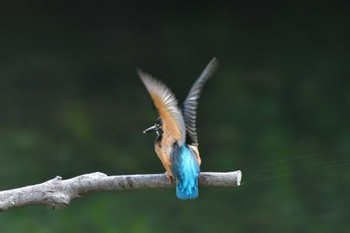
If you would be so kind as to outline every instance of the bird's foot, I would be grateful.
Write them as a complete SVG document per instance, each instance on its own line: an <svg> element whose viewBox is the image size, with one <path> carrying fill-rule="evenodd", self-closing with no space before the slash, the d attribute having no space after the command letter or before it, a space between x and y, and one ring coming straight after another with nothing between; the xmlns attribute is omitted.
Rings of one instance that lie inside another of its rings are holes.
<svg viewBox="0 0 350 233"><path fill-rule="evenodd" d="M176 179L171 175L169 175L166 171L165 174L167 178L168 179L169 179L172 184L176 182Z"/></svg>

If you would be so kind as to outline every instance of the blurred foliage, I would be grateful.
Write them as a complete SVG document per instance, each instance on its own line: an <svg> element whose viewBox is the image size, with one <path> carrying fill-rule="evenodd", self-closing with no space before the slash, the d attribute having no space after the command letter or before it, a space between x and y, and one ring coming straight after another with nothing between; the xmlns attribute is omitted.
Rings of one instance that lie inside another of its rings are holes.
<svg viewBox="0 0 350 233"><path fill-rule="evenodd" d="M154 135L143 135L142 130L151 125L157 116L147 92L136 75L135 67L140 67L167 83L181 101L198 75L214 55L221 61L218 71L208 82L203 91L199 106L198 128L203 171L230 171L239 169L243 171L243 186L235 189L201 188L200 199L183 203L175 198L175 190L149 190L109 193L97 193L75 201L66 209L53 211L37 206L3 212L0 221L0 232L165 232L346 232L350 229L349 198L350 111L349 46L350 37L348 8L345 1L331 1L238 1L228 4L207 1L183 5L174 2L150 3L115 2L111 4L77 1L66 3L59 1L9 1L2 4L0 19L1 30L0 77L0 181L2 190L43 182L58 175L64 178L97 171L109 174L160 173L163 169L153 150Z"/></svg>

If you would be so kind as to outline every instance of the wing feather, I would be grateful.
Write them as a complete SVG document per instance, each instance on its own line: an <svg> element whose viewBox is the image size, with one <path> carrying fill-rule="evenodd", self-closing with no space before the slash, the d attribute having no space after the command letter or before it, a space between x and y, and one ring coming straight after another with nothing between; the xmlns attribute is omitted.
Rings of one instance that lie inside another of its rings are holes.
<svg viewBox="0 0 350 233"><path fill-rule="evenodd" d="M186 130L184 121L182 113L178 106L178 103L174 95L171 91L166 85L140 70L137 71L142 81L150 94L157 109L162 120L163 137L167 138L169 140L168 143L171 144L177 141L179 145L183 145L185 141L186 134Z"/></svg>
<svg viewBox="0 0 350 233"><path fill-rule="evenodd" d="M183 104L182 108L184 120L186 128L187 137L186 139L186 143L194 146L198 146L198 139L196 129L196 113L198 102L200 95L202 89L205 83L209 78L214 73L216 69L218 64L218 60L214 57L205 68L199 77L195 82L189 92Z"/></svg>

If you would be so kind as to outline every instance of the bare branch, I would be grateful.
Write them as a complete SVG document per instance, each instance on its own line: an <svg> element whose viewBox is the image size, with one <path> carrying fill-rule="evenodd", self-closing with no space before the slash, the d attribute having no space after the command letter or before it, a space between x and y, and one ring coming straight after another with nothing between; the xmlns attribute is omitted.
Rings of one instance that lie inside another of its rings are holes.
<svg viewBox="0 0 350 233"><path fill-rule="evenodd" d="M158 188L171 188L176 186L167 179L165 174L130 175L110 176L96 171L95 173L87 174L64 180L59 176L43 183L5 191L0 191L0 211L31 205L36 205L41 204L46 205L53 209L58 208L63 208L68 206L71 200L81 197L89 193L101 191L117 191L135 189ZM217 173L211 172L201 172L199 178L199 186L232 187L239 186L241 181L241 171L236 171L234 172Z"/></svg>

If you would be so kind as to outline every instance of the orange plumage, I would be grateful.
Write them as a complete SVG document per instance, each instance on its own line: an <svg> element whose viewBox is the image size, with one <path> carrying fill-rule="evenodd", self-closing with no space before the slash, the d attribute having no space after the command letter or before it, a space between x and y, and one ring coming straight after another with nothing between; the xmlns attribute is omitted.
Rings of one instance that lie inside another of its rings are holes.
<svg viewBox="0 0 350 233"><path fill-rule="evenodd" d="M169 178L172 180L177 179L177 196L181 199L192 199L198 197L198 182L199 168L201 161L198 149L198 142L196 130L196 110L201 90L204 84L216 69L217 64L217 60L213 58L193 85L183 105L182 109L178 108L178 103L174 95L167 86L143 72L138 70L139 75L150 95L159 114L160 118L154 125L143 132L147 132L156 131L158 136L155 142L155 150L165 169Z"/></svg>

